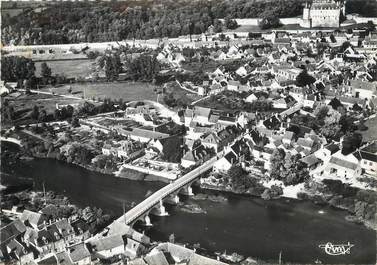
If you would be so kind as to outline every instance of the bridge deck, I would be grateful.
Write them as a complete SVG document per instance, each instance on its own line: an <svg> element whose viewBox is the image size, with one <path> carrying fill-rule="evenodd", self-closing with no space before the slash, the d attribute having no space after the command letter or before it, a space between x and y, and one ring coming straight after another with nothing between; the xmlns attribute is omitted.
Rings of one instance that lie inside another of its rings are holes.
<svg viewBox="0 0 377 265"><path fill-rule="evenodd" d="M171 194L177 191L187 184L194 180L202 173L208 170L213 167L214 163L217 161L217 157L213 157L200 166L191 171L173 182L165 186L151 195L143 201L131 209L123 215L118 219L119 221L124 220L126 221L126 224L129 224L136 220L141 216L147 211L152 208L159 203L159 201L165 198Z"/></svg>

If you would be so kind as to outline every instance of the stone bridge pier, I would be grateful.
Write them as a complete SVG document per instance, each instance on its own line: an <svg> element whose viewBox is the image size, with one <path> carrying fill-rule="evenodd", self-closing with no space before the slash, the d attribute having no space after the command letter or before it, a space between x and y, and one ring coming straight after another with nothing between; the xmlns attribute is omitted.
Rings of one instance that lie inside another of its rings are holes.
<svg viewBox="0 0 377 265"><path fill-rule="evenodd" d="M168 212L167 212L162 200L160 200L158 205L157 205L152 209L150 213L157 216L167 216L169 215Z"/></svg>
<svg viewBox="0 0 377 265"><path fill-rule="evenodd" d="M169 204L176 205L180 202L180 199L178 195L178 192L174 193L173 193L168 196L169 197L164 198L164 202Z"/></svg>
<svg viewBox="0 0 377 265"><path fill-rule="evenodd" d="M192 190L192 184L196 182L197 181L193 181L189 183L182 187L179 191L179 193L187 196L193 196L194 194Z"/></svg>
<svg viewBox="0 0 377 265"><path fill-rule="evenodd" d="M141 221L144 226L152 226L152 224L149 216L150 212L151 211L148 211L144 213L144 214L134 221L130 223L131 228L132 227L139 221Z"/></svg>

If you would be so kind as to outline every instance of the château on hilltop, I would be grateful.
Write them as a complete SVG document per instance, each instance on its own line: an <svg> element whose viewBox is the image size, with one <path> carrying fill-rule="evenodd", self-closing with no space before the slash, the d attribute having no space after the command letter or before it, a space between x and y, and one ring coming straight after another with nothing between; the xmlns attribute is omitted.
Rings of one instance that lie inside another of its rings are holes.
<svg viewBox="0 0 377 265"><path fill-rule="evenodd" d="M303 10L303 18L301 26L306 28L321 27L339 27L340 23L341 16L345 16L345 2L332 0L313 0L312 4L307 2Z"/></svg>

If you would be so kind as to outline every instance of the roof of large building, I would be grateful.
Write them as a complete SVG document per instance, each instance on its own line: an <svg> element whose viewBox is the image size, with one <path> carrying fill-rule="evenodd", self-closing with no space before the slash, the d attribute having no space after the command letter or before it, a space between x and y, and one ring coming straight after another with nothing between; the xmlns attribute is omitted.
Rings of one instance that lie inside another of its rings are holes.
<svg viewBox="0 0 377 265"><path fill-rule="evenodd" d="M341 159L333 156L330 160L329 162L333 164L341 167L346 168L353 170L356 170L358 166L357 164Z"/></svg>
<svg viewBox="0 0 377 265"><path fill-rule="evenodd" d="M107 236L102 238L96 239L98 240L93 240L88 243L89 247L94 251L98 252L106 250L110 250L117 247L122 246L124 246L124 242L122 236L120 235L115 235L111 236Z"/></svg>
<svg viewBox="0 0 377 265"><path fill-rule="evenodd" d="M25 209L20 218L22 222L28 221L31 225L36 226L40 225L45 220L44 215L39 213L27 210L26 211Z"/></svg>
<svg viewBox="0 0 377 265"><path fill-rule="evenodd" d="M64 252L56 253L56 255L55 255L59 265L73 265L73 264L67 252L66 251L62 251Z"/></svg>
<svg viewBox="0 0 377 265"><path fill-rule="evenodd" d="M7 225L1 228L0 231L0 239L1 244L8 242L8 240L16 236L25 232L26 231L26 227L18 218Z"/></svg>
<svg viewBox="0 0 377 265"><path fill-rule="evenodd" d="M335 1L331 0L332 1L326 0L313 0L311 7L311 9L339 9L339 6Z"/></svg>
<svg viewBox="0 0 377 265"><path fill-rule="evenodd" d="M148 255L144 257L144 261L145 260L147 264L152 265L158 264L161 265L169 265L169 263L166 258L163 252L159 251L156 252Z"/></svg>
<svg viewBox="0 0 377 265"><path fill-rule="evenodd" d="M362 149L362 151L367 152L373 154L377 154L377 142L373 142L373 143L369 145Z"/></svg>
<svg viewBox="0 0 377 265"><path fill-rule="evenodd" d="M69 254L71 259L74 263L84 259L91 256L89 251L85 245L84 243L79 243L79 244L72 246L69 249Z"/></svg>

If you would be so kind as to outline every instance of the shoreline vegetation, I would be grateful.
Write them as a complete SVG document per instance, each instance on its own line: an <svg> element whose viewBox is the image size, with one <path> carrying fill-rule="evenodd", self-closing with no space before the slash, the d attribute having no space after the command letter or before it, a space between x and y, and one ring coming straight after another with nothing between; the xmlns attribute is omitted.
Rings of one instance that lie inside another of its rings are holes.
<svg viewBox="0 0 377 265"><path fill-rule="evenodd" d="M317 187L312 187L309 189L305 189L305 192L298 192L296 200L307 201L320 205L329 205L337 209L343 210L349 213L345 219L350 222L364 225L370 229L377 230L376 222L372 217L364 218L365 214L359 212L373 212L370 205L373 205L373 197L368 198L371 202L371 204L364 203L362 206L357 201L356 205L361 209L356 209L354 202L350 198L344 197L334 192L331 194L323 192L318 192ZM283 196L282 191L275 191L274 185L269 188L262 186L244 190L235 188L225 184L219 185L210 184L203 181L200 185L200 189L231 193L241 195L250 196L266 200L282 198L292 199L292 197ZM88 170L114 177L124 178L139 181L157 181L166 183L170 182L162 177L147 174L129 169L123 169L117 177L111 169L106 170L98 168L92 165L90 166L72 162L69 163L65 160L60 160L56 156L56 160L81 167ZM204 200L208 200L215 202L223 203L227 201L227 197L199 193L192 198L197 201ZM24 160L28 160L36 158L46 159L53 159L41 154L33 153L31 156L20 153L23 149L19 149L19 151L11 155L11 157ZM191 213L205 213L205 211L195 204L189 205L183 205L182 210ZM365 196L369 196L367 193Z"/></svg>
<svg viewBox="0 0 377 265"><path fill-rule="evenodd" d="M235 252L231 253L215 251L215 252L200 248L200 244L190 244L181 242L188 246L203 252L214 258L217 256L228 262L245 265L266 264L276 264L278 261L268 260L262 260L252 257L243 256ZM161 177L148 175L143 173L128 169L122 171L120 175L116 176L113 172L105 172L99 168L73 163L69 163L92 171L108 175L114 177L126 178L127 179L139 181L158 181L166 182ZM203 182L200 185L200 189L204 191L217 191L244 196L267 199L262 197L263 196L235 189L229 188L225 186L221 187ZM349 208L329 203L323 194L322 198L320 195L310 196L306 193L302 193L298 198L293 200L304 201L306 200L316 204L329 205L337 209L350 212ZM191 197L195 201L201 201L208 200L217 203L225 203L228 201L227 196L202 193L200 192ZM187 203L179 202L179 210L185 212L192 214L207 214L206 210L202 208L196 203ZM375 223L363 220L353 215L347 215L345 219L350 222L359 224L363 224L370 229L376 230L376 226ZM51 191L46 192L51 197L58 198L62 197L69 207L73 207L77 212L84 209L76 205L69 203L69 198ZM32 159L47 158L42 156L38 157L25 156L18 153L13 153L13 157L23 160L28 161ZM44 194L39 191L31 191L28 197L39 197L31 195L35 194ZM114 218L103 212L108 223ZM10 193L12 195L20 193L25 193L25 191L17 191ZM285 198L282 196L271 197L271 199ZM96 209L95 207L91 207L87 206L84 210L91 208ZM7 189L8 187L2 185L2 188ZM293 198L285 197L290 200ZM68 163L68 162L63 160L62 162ZM99 207L98 210L102 212L102 211Z"/></svg>

